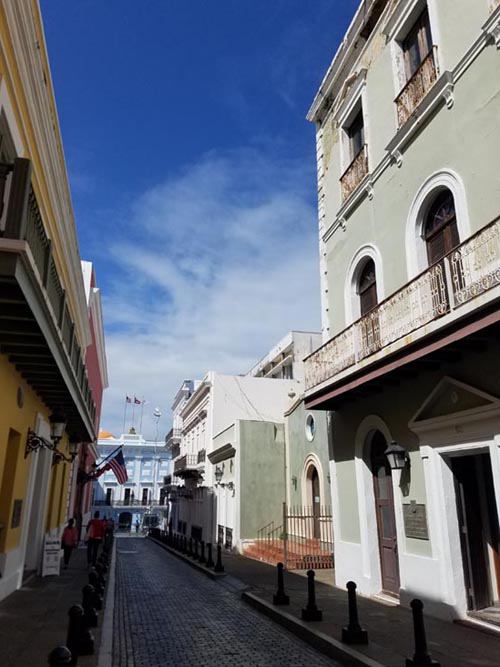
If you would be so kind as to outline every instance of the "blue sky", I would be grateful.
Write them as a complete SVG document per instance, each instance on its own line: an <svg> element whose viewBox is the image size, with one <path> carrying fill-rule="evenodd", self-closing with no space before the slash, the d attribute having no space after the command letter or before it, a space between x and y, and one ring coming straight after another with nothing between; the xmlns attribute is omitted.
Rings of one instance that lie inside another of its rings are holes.
<svg viewBox="0 0 500 667"><path fill-rule="evenodd" d="M145 396L143 431L147 437L163 436L169 426L171 401L184 378L200 379L209 369L227 373L244 373L290 329L320 330L320 318L314 128L304 118L357 5L357 0L211 0L40 0L82 256L93 261L103 298L110 385L105 396L101 427L119 434L122 429L124 395ZM152 413L157 405L164 413L157 426Z"/></svg>

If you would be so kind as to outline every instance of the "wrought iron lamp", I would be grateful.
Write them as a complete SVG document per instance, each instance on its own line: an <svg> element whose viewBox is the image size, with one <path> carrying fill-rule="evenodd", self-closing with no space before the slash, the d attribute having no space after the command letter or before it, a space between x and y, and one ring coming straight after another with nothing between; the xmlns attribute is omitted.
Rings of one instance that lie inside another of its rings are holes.
<svg viewBox="0 0 500 667"><path fill-rule="evenodd" d="M214 473L217 486L218 485L219 485L223 476L223 469L217 466Z"/></svg>
<svg viewBox="0 0 500 667"><path fill-rule="evenodd" d="M391 470L401 470L410 465L410 458L408 453L406 449L393 440L390 443L384 453L388 461Z"/></svg>
<svg viewBox="0 0 500 667"><path fill-rule="evenodd" d="M295 490L297 490L298 479L295 475L291 477L292 486L293 485Z"/></svg>
<svg viewBox="0 0 500 667"><path fill-rule="evenodd" d="M38 435L32 430L28 428L28 433L25 451L25 459L31 452L35 452L43 448L56 452L57 446L63 435L66 427L66 417L59 414L53 414L49 419L51 426L51 438L50 440Z"/></svg>
<svg viewBox="0 0 500 667"><path fill-rule="evenodd" d="M67 456L63 453L56 449L54 450L53 461L54 464L57 464L63 461L70 463L72 463L76 457L78 453L79 442L71 439L68 445L69 456Z"/></svg>

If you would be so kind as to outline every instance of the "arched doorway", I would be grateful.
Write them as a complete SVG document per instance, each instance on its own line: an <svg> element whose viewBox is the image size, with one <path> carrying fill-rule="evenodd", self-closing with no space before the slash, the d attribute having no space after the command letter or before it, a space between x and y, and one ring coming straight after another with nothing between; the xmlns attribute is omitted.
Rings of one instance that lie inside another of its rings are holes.
<svg viewBox="0 0 500 667"><path fill-rule="evenodd" d="M387 442L383 434L379 431L375 431L371 437L370 462L373 481L381 570L382 587L384 591L398 595L400 584L398 552L391 469L384 453L387 447Z"/></svg>
<svg viewBox="0 0 500 667"><path fill-rule="evenodd" d="M120 530L130 531L132 522L132 516L131 512L125 511L126 512L121 512L119 515L119 526L118 526Z"/></svg>
<svg viewBox="0 0 500 667"><path fill-rule="evenodd" d="M438 194L433 201L425 217L423 231L424 237L426 244L428 261L430 265L440 261L443 257L456 247L460 242L458 230L454 199L451 191L447 189L443 189Z"/></svg>
<svg viewBox="0 0 500 667"><path fill-rule="evenodd" d="M320 521L321 511L320 486L319 475L316 466L310 465L307 470L307 484L308 486L307 493L312 510L312 528L311 532L314 539L320 539L321 537Z"/></svg>

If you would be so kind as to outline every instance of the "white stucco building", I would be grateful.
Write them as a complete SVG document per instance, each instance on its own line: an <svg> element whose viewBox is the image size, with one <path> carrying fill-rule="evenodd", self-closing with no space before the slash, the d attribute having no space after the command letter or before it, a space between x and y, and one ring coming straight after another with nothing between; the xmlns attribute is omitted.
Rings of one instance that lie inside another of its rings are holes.
<svg viewBox="0 0 500 667"><path fill-rule="evenodd" d="M352 578L364 594L387 595L406 604L413 596L423 598L427 611L447 618L491 619L490 609L500 600L500 383L498 374L500 310L500 183L497 164L500 147L500 2L489 0L374 0L362 2L325 76L307 118L316 124L318 170L323 346L306 359L306 408L332 412L330 461L335 534L336 575L339 586ZM402 447L400 468L391 467L386 452L392 440Z"/></svg>

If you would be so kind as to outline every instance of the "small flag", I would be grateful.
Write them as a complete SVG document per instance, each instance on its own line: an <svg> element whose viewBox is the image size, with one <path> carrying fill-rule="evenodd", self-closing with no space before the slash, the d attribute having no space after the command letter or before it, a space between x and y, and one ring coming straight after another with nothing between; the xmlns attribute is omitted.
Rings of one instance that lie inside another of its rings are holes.
<svg viewBox="0 0 500 667"><path fill-rule="evenodd" d="M132 401L132 399L128 396L126 396L126 403L131 403Z"/></svg>
<svg viewBox="0 0 500 667"><path fill-rule="evenodd" d="M123 484L128 481L128 477L124 459L121 449L107 464L114 474L119 484Z"/></svg>
<svg viewBox="0 0 500 667"><path fill-rule="evenodd" d="M134 403L138 405L142 404L141 403L141 400L140 400L135 397L134 398Z"/></svg>

